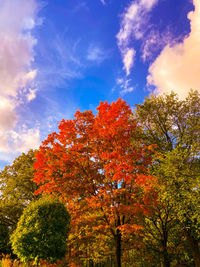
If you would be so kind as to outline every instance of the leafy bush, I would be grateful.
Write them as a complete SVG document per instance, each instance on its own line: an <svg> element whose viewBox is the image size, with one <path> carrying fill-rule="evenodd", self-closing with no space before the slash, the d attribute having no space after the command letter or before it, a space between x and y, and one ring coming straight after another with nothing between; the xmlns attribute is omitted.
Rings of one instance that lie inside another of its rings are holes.
<svg viewBox="0 0 200 267"><path fill-rule="evenodd" d="M69 229L70 216L66 209L64 205L57 200L46 197L31 203L25 210L20 219L18 223L17 228L12 235L11 238L12 249L21 261L26 263L33 262L36 266L41 259L46 260L51 263L53 263L65 256L66 248L66 240Z"/></svg>

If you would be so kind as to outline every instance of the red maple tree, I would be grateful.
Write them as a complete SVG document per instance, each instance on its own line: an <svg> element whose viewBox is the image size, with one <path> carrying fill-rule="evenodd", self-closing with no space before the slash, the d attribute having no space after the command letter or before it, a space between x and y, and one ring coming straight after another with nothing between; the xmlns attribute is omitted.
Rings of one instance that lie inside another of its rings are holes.
<svg viewBox="0 0 200 267"><path fill-rule="evenodd" d="M59 133L54 132L43 142L36 156L35 170L36 170L34 181L40 185L39 192L55 193L65 198L71 217L72 231L81 225L87 223L91 225L90 229L102 233L109 232L114 241L116 260L116 266L121 266L121 249L123 236L141 229L137 222L137 215L143 212L147 212L152 196L152 186L154 178L148 174L148 169L151 163L151 148L144 145L136 137L138 130L137 124L133 117L132 111L125 101L119 99L111 104L101 102L99 106L97 116L90 111L81 112L77 111L75 114L75 119L69 120L61 120L59 127Z"/></svg>

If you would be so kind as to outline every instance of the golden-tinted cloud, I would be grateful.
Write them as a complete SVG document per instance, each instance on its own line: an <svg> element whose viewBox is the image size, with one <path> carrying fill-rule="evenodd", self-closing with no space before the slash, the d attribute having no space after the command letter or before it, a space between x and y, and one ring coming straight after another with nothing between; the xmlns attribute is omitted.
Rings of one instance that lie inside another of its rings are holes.
<svg viewBox="0 0 200 267"><path fill-rule="evenodd" d="M194 0L193 2L195 9L188 14L188 18L190 21L190 25L191 29L189 35L185 37L183 41L166 45L159 55L149 68L149 74L147 78L148 85L156 86L155 93L160 94L165 93L169 93L173 91L179 95L182 98L186 97L191 88L200 91L200 0Z"/></svg>
<svg viewBox="0 0 200 267"><path fill-rule="evenodd" d="M33 144L38 143L38 130L30 129L25 129L16 131L15 127L16 127L18 119L18 115L15 109L24 102L22 101L31 101L35 96L36 89L35 86L35 78L38 70L32 68L32 64L34 60L34 47L37 41L32 35L31 30L37 25L37 14L38 6L35 0L2 0L0 3L0 78L0 135L1 139L0 146L0 151L8 152L21 151L33 147ZM32 134L29 139L28 134Z"/></svg>

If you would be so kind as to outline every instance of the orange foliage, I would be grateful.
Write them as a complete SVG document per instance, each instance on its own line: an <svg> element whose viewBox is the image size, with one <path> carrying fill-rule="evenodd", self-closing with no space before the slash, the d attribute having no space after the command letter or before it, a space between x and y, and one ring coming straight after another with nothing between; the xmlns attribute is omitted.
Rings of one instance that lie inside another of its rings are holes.
<svg viewBox="0 0 200 267"><path fill-rule="evenodd" d="M32 263L30 263L28 264L22 263L18 260L17 259L13 260L10 257L10 255L3 255L1 263L2 265L2 267L19 267L36 266ZM42 267L63 267L64 261L62 261L60 260L53 264L48 262L49 261L44 260L40 260L40 262L39 266Z"/></svg>
<svg viewBox="0 0 200 267"><path fill-rule="evenodd" d="M153 191L153 182L154 178L148 174L148 169L151 163L152 146L147 147L140 142L133 142L138 129L137 123L132 117L132 111L125 101L119 100L110 104L101 102L99 106L97 116L90 111L81 112L77 111L73 120L62 120L59 126L59 133L53 133L49 135L40 148L36 156L35 170L36 170L34 181L41 186L38 192L55 193L65 198L71 217L71 225L72 223L71 235L76 232L85 225L90 225L88 231L84 232L84 236L90 239L92 235L92 231L103 234L109 233L114 237L119 229L120 233L125 235L133 232L137 232L141 227L136 225L138 221L137 216L143 212L148 212L149 203L152 201Z"/></svg>

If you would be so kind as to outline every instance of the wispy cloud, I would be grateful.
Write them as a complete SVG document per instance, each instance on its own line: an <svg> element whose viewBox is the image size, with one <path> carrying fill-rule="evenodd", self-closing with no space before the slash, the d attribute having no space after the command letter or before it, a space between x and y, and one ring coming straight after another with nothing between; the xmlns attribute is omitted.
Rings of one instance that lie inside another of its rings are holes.
<svg viewBox="0 0 200 267"><path fill-rule="evenodd" d="M195 89L200 91L200 77L199 73L200 67L200 6L200 0L193 0L195 10L188 14L188 19L190 20L190 24L191 30L188 36L184 38L183 42L173 42L165 46L161 53L151 65L149 69L149 74L147 78L148 84L156 87L155 93L161 94L162 93L168 93L172 90L177 93L181 97L185 97L190 89L191 88Z"/></svg>
<svg viewBox="0 0 200 267"><path fill-rule="evenodd" d="M52 39L48 40L41 38L40 42L37 47L37 65L39 70L37 77L37 82L40 89L45 91L53 89L58 88L66 87L66 84L73 78L80 78L82 75L81 71L84 66L81 61L81 55L79 58L79 51L80 41L73 41L66 37L67 33L67 28L65 33L65 34L57 34L57 31L51 21L47 21L46 24L48 26L48 30Z"/></svg>
<svg viewBox="0 0 200 267"><path fill-rule="evenodd" d="M32 64L34 60L34 47L37 42L37 40L32 36L31 31L38 23L37 16L38 6L34 0L2 0L0 7L0 88L0 134L1 138L0 147L0 151L18 151L25 148L26 144L32 147L31 143L35 145L34 139L35 133L33 129L24 129L21 137L19 137L19 133L14 130L18 120L18 115L16 112L16 107L20 105L24 100L31 101L35 95L29 96L34 88L35 90L35 78L38 70L32 68ZM24 145L22 146L19 140L26 137L28 141L26 134L30 133L31 130L31 138L33 140L29 143L22 139ZM38 139L38 132L35 140Z"/></svg>
<svg viewBox="0 0 200 267"><path fill-rule="evenodd" d="M142 43L141 50L141 57L144 62L148 60L152 60L152 59L157 51L162 50L167 44L172 43L179 40L179 38L176 39L178 40L173 40L172 34L171 34L169 30L163 31L161 34L158 30L154 29L151 29L147 35L145 37Z"/></svg>
<svg viewBox="0 0 200 267"><path fill-rule="evenodd" d="M105 0L100 0L103 5L107 5L106 4Z"/></svg>
<svg viewBox="0 0 200 267"><path fill-rule="evenodd" d="M94 44L91 44L88 49L87 58L87 60L95 62L99 64L103 62L108 56L108 53L99 46Z"/></svg>
<svg viewBox="0 0 200 267"><path fill-rule="evenodd" d="M117 80L117 84L120 88L120 94L123 95L124 95L131 92L135 89L134 87L130 85L131 79L127 79L126 77L124 78L118 78Z"/></svg>
<svg viewBox="0 0 200 267"><path fill-rule="evenodd" d="M123 52L123 60L124 68L126 72L127 75L131 74L130 73L130 71L134 64L134 59L136 52L133 48L127 48L127 50Z"/></svg>
<svg viewBox="0 0 200 267"><path fill-rule="evenodd" d="M157 4L158 0L140 0L136 1L132 1L128 8L125 11L122 15L122 17L120 25L120 30L117 36L118 47L119 47L123 60L124 68L126 71L126 75L129 75L132 67L133 67L134 58L136 53L133 51L135 51L134 47L131 46L131 41L134 39L138 40L142 38L144 35L147 29L148 15L152 8Z"/></svg>

